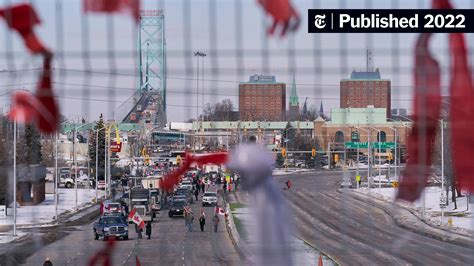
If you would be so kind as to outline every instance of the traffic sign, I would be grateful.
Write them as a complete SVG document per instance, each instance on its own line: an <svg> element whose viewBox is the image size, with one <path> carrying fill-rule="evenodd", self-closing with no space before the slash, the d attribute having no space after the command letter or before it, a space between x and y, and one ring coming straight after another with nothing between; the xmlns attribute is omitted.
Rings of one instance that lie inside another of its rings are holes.
<svg viewBox="0 0 474 266"><path fill-rule="evenodd" d="M395 147L395 142L373 142L372 144L371 142L371 147L377 149L380 147L380 149L394 149Z"/></svg>
<svg viewBox="0 0 474 266"><path fill-rule="evenodd" d="M371 142L370 144L371 148L376 149L380 148L381 149L394 149L395 147L395 142ZM345 147L349 149L358 149L356 148L362 149L360 148L364 149L368 148L368 142L345 142Z"/></svg>
<svg viewBox="0 0 474 266"><path fill-rule="evenodd" d="M366 148L368 148L368 143L366 142L345 142L345 147L349 149Z"/></svg>

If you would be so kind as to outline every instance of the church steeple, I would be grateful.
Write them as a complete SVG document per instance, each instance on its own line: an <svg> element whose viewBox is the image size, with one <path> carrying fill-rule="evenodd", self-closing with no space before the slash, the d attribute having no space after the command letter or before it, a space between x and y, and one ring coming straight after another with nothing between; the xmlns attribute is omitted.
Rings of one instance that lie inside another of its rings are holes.
<svg viewBox="0 0 474 266"><path fill-rule="evenodd" d="M299 108L299 101L296 88L295 76L293 74L293 79L292 88L290 96L290 100L289 105L292 106L298 106Z"/></svg>
<svg viewBox="0 0 474 266"><path fill-rule="evenodd" d="M290 94L288 114L287 118L292 121L295 121L300 119L299 101L296 89L296 86L295 77L293 73L293 80L291 92Z"/></svg>

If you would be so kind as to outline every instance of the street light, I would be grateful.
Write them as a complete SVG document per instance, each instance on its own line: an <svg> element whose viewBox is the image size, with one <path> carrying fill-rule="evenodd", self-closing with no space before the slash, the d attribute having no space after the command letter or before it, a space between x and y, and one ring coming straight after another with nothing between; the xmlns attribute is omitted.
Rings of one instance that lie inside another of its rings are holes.
<svg viewBox="0 0 474 266"><path fill-rule="evenodd" d="M208 55L203 52L199 51L195 51L197 52L194 52L194 56L197 57L197 62L196 89L196 124L197 124L195 132L197 132L198 128L199 116L199 65L199 58L201 57L205 57ZM196 136L194 137L193 150L195 150L196 142ZM204 108L204 101L203 103L202 102Z"/></svg>
<svg viewBox="0 0 474 266"><path fill-rule="evenodd" d="M76 155L75 148L75 142L77 131L82 128L88 125L93 124L91 123L87 123L77 127L77 123L75 126L74 124L73 137L73 162L75 170L75 180L74 178L75 186L75 207L76 211L78 207L78 187L77 189L78 184L77 182L78 176Z"/></svg>
<svg viewBox="0 0 474 266"><path fill-rule="evenodd" d="M378 176L379 182L379 194L381 190L381 149L380 145L381 139L381 130L380 130L376 128L370 128L372 129L376 131L377 131L378 136L377 140L378 144L379 164L379 172Z"/></svg>

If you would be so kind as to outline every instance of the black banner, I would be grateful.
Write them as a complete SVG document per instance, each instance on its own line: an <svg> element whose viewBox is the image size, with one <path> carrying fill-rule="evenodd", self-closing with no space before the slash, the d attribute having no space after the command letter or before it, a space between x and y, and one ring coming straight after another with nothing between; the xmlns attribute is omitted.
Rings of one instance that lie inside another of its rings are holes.
<svg viewBox="0 0 474 266"><path fill-rule="evenodd" d="M474 33L474 9L454 9L450 10L444 9L380 9L376 10L358 9L308 9L308 33L405 33L422 32L445 33L457 32Z"/></svg>

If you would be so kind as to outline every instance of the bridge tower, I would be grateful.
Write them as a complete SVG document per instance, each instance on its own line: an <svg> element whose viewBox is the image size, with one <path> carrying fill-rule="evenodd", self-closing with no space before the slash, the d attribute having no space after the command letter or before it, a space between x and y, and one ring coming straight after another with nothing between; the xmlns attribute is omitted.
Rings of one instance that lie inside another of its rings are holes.
<svg viewBox="0 0 474 266"><path fill-rule="evenodd" d="M139 77L137 87L138 90L136 96L141 97L147 95L157 103L157 109L154 121L155 125L160 125L164 126L166 122L166 50L164 16L162 10L142 10L140 14L140 26L138 40L138 73Z"/></svg>

